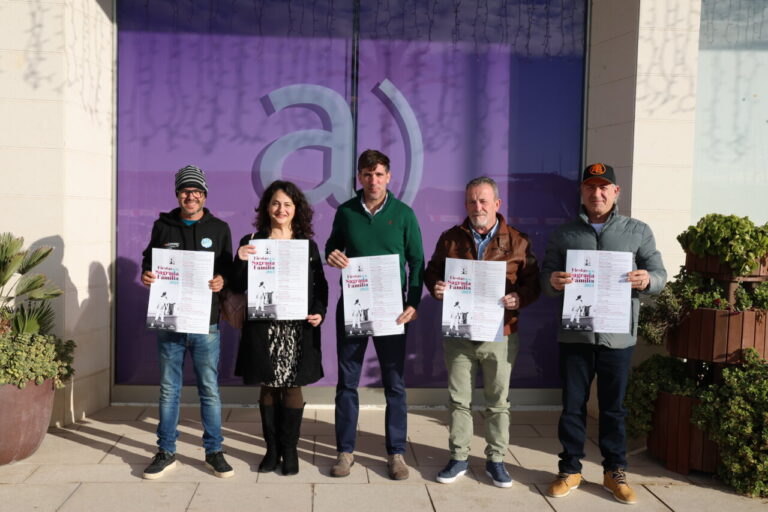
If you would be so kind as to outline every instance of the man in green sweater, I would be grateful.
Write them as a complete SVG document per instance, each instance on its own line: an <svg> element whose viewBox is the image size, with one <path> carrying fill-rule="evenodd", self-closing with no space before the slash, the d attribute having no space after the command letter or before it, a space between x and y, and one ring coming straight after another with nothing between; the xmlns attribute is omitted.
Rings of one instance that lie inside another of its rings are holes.
<svg viewBox="0 0 768 512"><path fill-rule="evenodd" d="M399 255L401 284L405 297L404 309L397 319L397 324L405 324L415 319L422 292L424 259L420 229L413 210L387 190L391 177L388 157L379 151L368 149L359 156L357 176L362 188L357 195L339 207L334 219L331 233L325 247L326 259L329 265L342 269L349 264L348 258L394 254ZM343 296L338 302L336 316L338 374L335 404L335 424L338 458L330 473L335 477L347 477L353 464L359 409L358 386L369 337L347 337L344 329ZM387 336L374 336L373 340L381 370L386 399L385 432L389 477L396 480L408 479L408 469L403 458L406 447L407 425L407 410L404 371L406 334Z"/></svg>

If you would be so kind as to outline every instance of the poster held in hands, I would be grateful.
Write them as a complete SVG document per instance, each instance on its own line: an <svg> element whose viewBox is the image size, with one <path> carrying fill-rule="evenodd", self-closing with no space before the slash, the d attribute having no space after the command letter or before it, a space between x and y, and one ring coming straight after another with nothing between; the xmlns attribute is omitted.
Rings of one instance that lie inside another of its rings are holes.
<svg viewBox="0 0 768 512"><path fill-rule="evenodd" d="M152 271L156 278L150 289L146 326L151 329L197 334L209 334L212 292L208 283L213 278L214 253L206 251L189 251L152 248Z"/></svg>
<svg viewBox="0 0 768 512"><path fill-rule="evenodd" d="M565 286L562 316L562 328L566 330L585 331L600 333L629 333L631 319L631 285L626 276L632 269L632 252L580 250L567 250L566 271L570 273L573 282Z"/></svg>
<svg viewBox="0 0 768 512"><path fill-rule="evenodd" d="M349 264L342 271L342 284L345 332L347 336L385 336L405 333L403 324L396 324L396 320L403 311L403 301L400 286L400 263L398 254L377 256L349 258Z"/></svg>
<svg viewBox="0 0 768 512"><path fill-rule="evenodd" d="M250 254L248 261L248 295L247 318L251 320L265 319L288 320L304 320L308 313L308 265L309 245L308 240L283 240L259 239L249 241L249 245L256 247L256 253Z"/></svg>
<svg viewBox="0 0 768 512"><path fill-rule="evenodd" d="M443 299L442 320L442 335L451 338L462 338L485 342L503 341L503 323L504 311L502 300L505 293L506 262L497 262L446 258L444 281L446 285Z"/></svg>

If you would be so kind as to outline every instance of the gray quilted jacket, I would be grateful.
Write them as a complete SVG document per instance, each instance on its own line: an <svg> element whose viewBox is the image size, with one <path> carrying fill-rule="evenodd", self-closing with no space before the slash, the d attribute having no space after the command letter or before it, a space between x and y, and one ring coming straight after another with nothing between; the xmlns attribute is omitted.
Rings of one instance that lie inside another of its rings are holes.
<svg viewBox="0 0 768 512"><path fill-rule="evenodd" d="M584 343L601 345L616 349L626 348L636 343L639 308L639 293L650 294L658 294L664 286L667 276L660 253L656 248L654 236L649 226L641 221L617 214L615 206L599 235L590 224L583 206L579 217L560 226L550 234L540 276L542 289L547 295L560 298L561 312L563 292L555 290L550 284L550 276L552 272L565 270L567 249L619 251L628 251L633 253L633 269L646 269L650 276L650 285L641 292L633 289L631 302L632 308L631 323L629 333L598 333L560 329L558 333L558 341L562 343Z"/></svg>

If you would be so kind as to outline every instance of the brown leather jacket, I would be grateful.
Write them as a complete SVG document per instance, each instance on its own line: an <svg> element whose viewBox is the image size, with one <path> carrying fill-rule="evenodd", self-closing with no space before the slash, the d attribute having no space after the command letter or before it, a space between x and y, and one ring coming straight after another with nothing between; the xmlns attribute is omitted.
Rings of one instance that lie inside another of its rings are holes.
<svg viewBox="0 0 768 512"><path fill-rule="evenodd" d="M505 294L515 292L519 295L521 309L532 303L540 296L539 267L531 248L531 243L526 235L507 225L503 216L497 213L497 220L500 224L496 234L486 247L483 256L483 261L507 261L507 268ZM469 219L465 218L464 222L442 233L425 271L425 284L434 298L434 288L437 281L444 279L445 265L445 258L477 259L477 249L470 229ZM520 310L506 310L504 317L504 334L508 335L517 331L517 321Z"/></svg>

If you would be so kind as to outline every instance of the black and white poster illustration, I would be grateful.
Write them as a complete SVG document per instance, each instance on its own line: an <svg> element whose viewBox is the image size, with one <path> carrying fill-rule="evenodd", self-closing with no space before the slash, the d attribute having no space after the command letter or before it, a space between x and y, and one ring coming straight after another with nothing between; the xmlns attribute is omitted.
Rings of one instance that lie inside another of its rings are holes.
<svg viewBox="0 0 768 512"><path fill-rule="evenodd" d="M562 326L564 330L587 331L602 333L629 333L631 318L631 285L627 279L627 275L632 269L632 252L574 250L567 250L566 271L570 273L573 282L565 286L562 316Z"/></svg>
<svg viewBox="0 0 768 512"><path fill-rule="evenodd" d="M342 270L342 284L345 332L347 336L384 336L404 333L404 326L396 324L396 319L403 311L402 292L400 288L400 264L398 255L383 255L381 256L350 258L348 266Z"/></svg>
<svg viewBox="0 0 768 512"><path fill-rule="evenodd" d="M503 321L504 311L502 301L505 289L506 263L446 258L444 281L446 285L443 301L442 318L442 332L444 337L470 339L474 341L503 341Z"/></svg>
<svg viewBox="0 0 768 512"><path fill-rule="evenodd" d="M155 282L151 285L146 320L146 326L151 329L172 331L184 333L207 334L209 330L211 301L211 292L208 282L213 276L214 253L205 251L192 251L161 249L153 248L152 253L152 271L155 275Z"/></svg>
<svg viewBox="0 0 768 512"><path fill-rule="evenodd" d="M260 239L249 241L249 245L255 246L257 252L249 255L248 268L248 293L247 316L249 320L258 319L299 320L304 319L308 313L308 290L307 286L308 272L309 245L307 240L282 240Z"/></svg>

